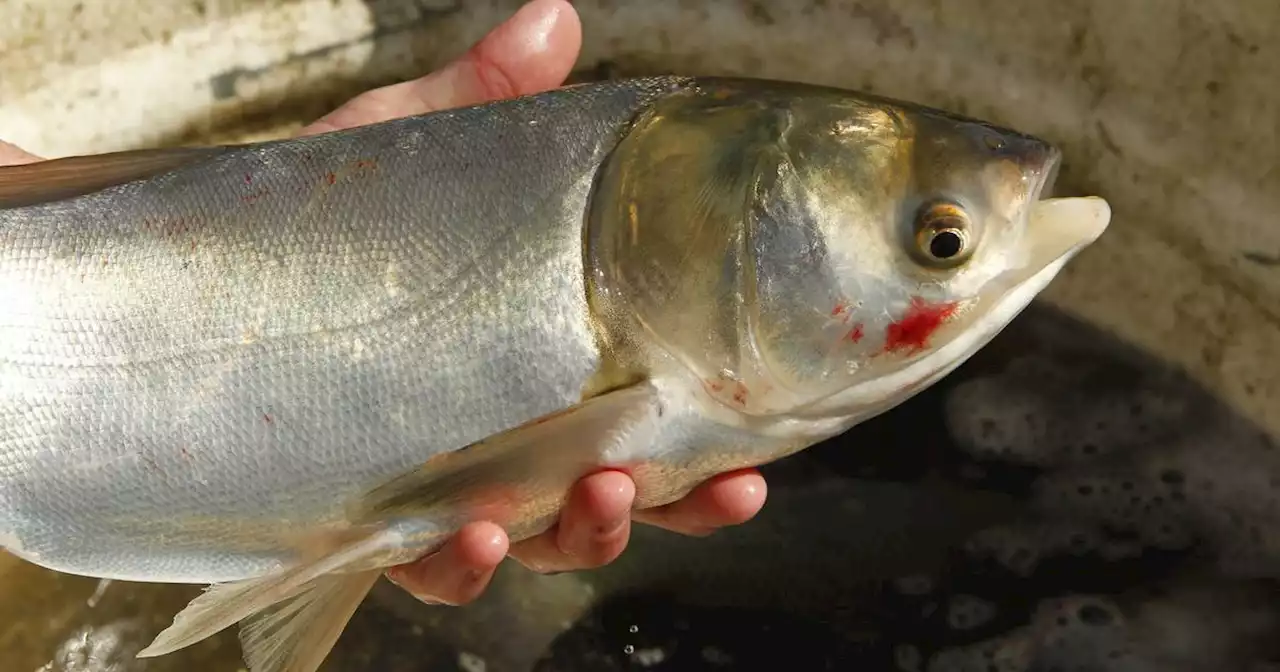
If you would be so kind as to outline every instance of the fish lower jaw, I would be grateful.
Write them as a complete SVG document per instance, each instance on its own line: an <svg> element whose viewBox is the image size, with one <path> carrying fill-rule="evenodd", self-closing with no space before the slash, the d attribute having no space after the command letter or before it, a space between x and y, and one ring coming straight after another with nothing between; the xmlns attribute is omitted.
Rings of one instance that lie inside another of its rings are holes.
<svg viewBox="0 0 1280 672"><path fill-rule="evenodd" d="M1074 255L1069 253L1055 260L997 296L988 310L965 331L926 356L891 374L862 382L826 397L820 403L799 411L804 417L797 417L796 421L807 423L817 431L832 431L836 434L890 410L930 387L962 365L1006 328L1053 280Z"/></svg>

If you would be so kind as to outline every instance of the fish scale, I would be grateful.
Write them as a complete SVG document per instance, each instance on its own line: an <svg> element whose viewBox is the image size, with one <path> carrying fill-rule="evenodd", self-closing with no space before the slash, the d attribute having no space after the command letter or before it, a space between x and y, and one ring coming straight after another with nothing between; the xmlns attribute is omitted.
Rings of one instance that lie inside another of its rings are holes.
<svg viewBox="0 0 1280 672"><path fill-rule="evenodd" d="M114 554L115 578L179 581L244 578L262 570L262 558L241 558L208 541L233 534L240 520L334 516L343 500L431 457L577 401L582 382L595 368L595 344L581 327L585 306L537 302L536 295L582 294L579 255L543 253L553 240L578 235L573 224L549 212L584 207L585 190L572 188L597 165L603 147L642 102L671 84L662 81L545 101L530 98L497 119L479 112L393 122L399 128L246 149L156 179L154 199L130 198L138 183L40 206L0 212L0 229L7 231L0 272L5 293L76 299L14 316L0 312L0 359L4 364L0 409L46 413L44 424L63 434L54 442L34 431L7 440L0 450L44 465L19 476L21 495L5 483L0 519L22 529L23 548L54 567L85 571ZM574 127L576 142L519 144L510 134L489 138L503 153L471 154L486 136L462 132L482 114L482 128L516 126L547 113L546 132ZM173 526L159 544L131 538L128 517L145 518L161 511L173 518L218 513L220 528ZM345 176L331 187L319 181L324 166L303 161L331 142L329 166L368 156L382 168L357 188ZM397 254L402 290L392 297L380 284L388 251L351 249L356 236L391 247L406 238L435 256ZM463 205L463 194L502 189L504 184L543 198L511 200L470 199L473 212L424 206L412 217L396 219L414 201ZM101 461L101 495L75 498L67 490L96 484L64 483L57 472L79 461ZM22 250L59 243L50 236L65 237L86 263L31 266ZM497 311L483 276L502 277L503 265L513 266L510 301L541 312ZM60 556L67 537L93 538L105 532L110 551L93 550L94 559ZM558 361L557 379L518 375L525 359ZM24 337L26 326L49 324L48 318L64 321L63 336ZM528 165L546 165L560 176L521 186ZM179 445L200 459L208 486L187 481L191 468ZM197 241L188 278L177 269L190 248L173 235ZM471 169L444 180L439 175L465 153ZM378 356L357 362L349 353L355 338ZM120 483L137 483L146 496L132 503ZM56 505L63 513L54 519L25 514ZM185 220L182 234L148 223ZM440 420L460 413L474 424L448 426ZM287 505L271 501L275 489L294 493ZM477 351L460 361L445 343ZM406 414L402 424L387 420L388 407ZM27 344L37 345L53 357L25 354ZM79 306L94 305L90 319L76 319ZM248 205L242 199L258 190L272 192ZM361 454L371 435L382 452ZM108 265L95 260L129 244ZM538 267L543 287L523 280ZM489 247L496 263L475 264ZM63 364L64 372L45 374L46 363ZM245 266L222 276L238 255ZM291 259L287 275L272 259ZM538 216L531 204L540 201L549 215ZM272 478L267 490L251 476ZM342 247L341 263L327 262Z"/></svg>

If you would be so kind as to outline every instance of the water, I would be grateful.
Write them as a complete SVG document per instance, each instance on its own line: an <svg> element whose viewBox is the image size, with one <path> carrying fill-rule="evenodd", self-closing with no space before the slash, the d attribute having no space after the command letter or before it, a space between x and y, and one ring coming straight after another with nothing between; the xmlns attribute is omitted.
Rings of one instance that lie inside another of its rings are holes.
<svg viewBox="0 0 1280 672"><path fill-rule="evenodd" d="M906 404L827 443L767 468L772 499L756 522L703 539L689 539L648 528L638 529L624 558L602 570L541 578L513 565L503 567L492 590L474 605L458 609L424 606L384 583L361 608L325 668L331 672L433 670L479 672L840 669L1002 672L1275 670L1280 660L1280 587L1280 451L1266 438L1174 371L1043 305L1036 305L957 374ZM131 658L199 588L139 585L58 575L0 557L0 647L6 669L93 672L242 669L232 631L183 652L144 663Z"/></svg>

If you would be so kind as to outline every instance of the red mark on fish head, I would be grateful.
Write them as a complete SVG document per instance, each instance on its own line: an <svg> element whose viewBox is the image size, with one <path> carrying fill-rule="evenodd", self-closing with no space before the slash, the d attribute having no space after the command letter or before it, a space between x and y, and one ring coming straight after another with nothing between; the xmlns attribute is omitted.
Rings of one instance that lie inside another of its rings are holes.
<svg viewBox="0 0 1280 672"><path fill-rule="evenodd" d="M929 338L948 320L953 316L957 308L956 303L945 303L931 304L919 297L913 297L906 313L898 320L890 324L886 329L884 351L889 352L904 350L911 354L927 348Z"/></svg>
<svg viewBox="0 0 1280 672"><path fill-rule="evenodd" d="M856 323L847 335L848 340L855 343L861 341L864 336L864 325L861 323Z"/></svg>
<svg viewBox="0 0 1280 672"><path fill-rule="evenodd" d="M245 174L244 177L244 181L246 185L251 184L252 182L252 176L249 174Z"/></svg>
<svg viewBox="0 0 1280 672"><path fill-rule="evenodd" d="M325 175L326 182L330 185L335 184L337 178L335 174L330 172Z"/></svg>

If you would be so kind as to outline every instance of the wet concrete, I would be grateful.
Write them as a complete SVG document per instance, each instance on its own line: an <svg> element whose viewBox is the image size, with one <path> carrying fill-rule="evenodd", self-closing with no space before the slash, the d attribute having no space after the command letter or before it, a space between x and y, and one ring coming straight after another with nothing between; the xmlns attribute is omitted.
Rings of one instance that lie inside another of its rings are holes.
<svg viewBox="0 0 1280 672"><path fill-rule="evenodd" d="M704 539L688 539L646 527L637 530L628 553L604 570L540 577L508 563L481 601L462 609L421 605L385 582L359 610L325 669L337 671L604 672L611 670L828 670L1187 670L1264 670L1280 661L1280 589L1272 579L1280 575L1280 450L1268 439L1177 372L1042 304L1033 307L983 352L948 379L893 411L825 444L769 467L771 501L757 521ZM167 657L145 662L131 659L198 588L110 583L58 575L6 558L0 562L0 649L6 670L114 672L242 669L233 632Z"/></svg>

